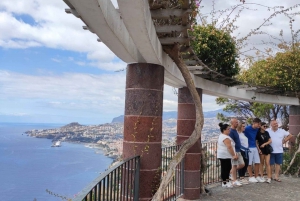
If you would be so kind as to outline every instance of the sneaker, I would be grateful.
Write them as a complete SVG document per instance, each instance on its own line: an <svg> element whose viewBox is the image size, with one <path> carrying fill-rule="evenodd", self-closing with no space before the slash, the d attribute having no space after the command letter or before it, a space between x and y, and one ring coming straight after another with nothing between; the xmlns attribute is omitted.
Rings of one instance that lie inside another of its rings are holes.
<svg viewBox="0 0 300 201"><path fill-rule="evenodd" d="M231 180L233 180L232 175L230 173L229 178Z"/></svg>
<svg viewBox="0 0 300 201"><path fill-rule="evenodd" d="M233 187L231 183L232 182L227 182L225 185L222 181L222 187L225 188L232 188Z"/></svg>
<svg viewBox="0 0 300 201"><path fill-rule="evenodd" d="M226 187L228 188L232 188L233 186L231 182L227 182Z"/></svg>
<svg viewBox="0 0 300 201"><path fill-rule="evenodd" d="M266 182L270 184L271 182L271 178L268 178Z"/></svg>
<svg viewBox="0 0 300 201"><path fill-rule="evenodd" d="M265 179L258 176L258 177L255 178L257 181L261 183L266 182Z"/></svg>
<svg viewBox="0 0 300 201"><path fill-rule="evenodd" d="M234 185L232 186L239 187L243 185L237 180L231 184Z"/></svg>
<svg viewBox="0 0 300 201"><path fill-rule="evenodd" d="M240 182L240 183L244 185L245 184L246 185L250 183L246 180L248 179L243 178L245 179L241 179Z"/></svg>
<svg viewBox="0 0 300 201"><path fill-rule="evenodd" d="M253 183L257 183L258 182L254 177L250 177L249 180L249 182Z"/></svg>

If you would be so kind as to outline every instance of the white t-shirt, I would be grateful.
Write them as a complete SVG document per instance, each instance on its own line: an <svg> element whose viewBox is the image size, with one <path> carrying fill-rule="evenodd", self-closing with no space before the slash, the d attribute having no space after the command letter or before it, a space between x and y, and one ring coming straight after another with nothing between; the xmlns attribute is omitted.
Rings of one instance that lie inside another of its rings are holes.
<svg viewBox="0 0 300 201"><path fill-rule="evenodd" d="M248 142L248 138L243 134L245 133L239 133L240 143L241 141L241 146L246 147L244 148L249 148ZM242 147L241 149L244 151L245 151Z"/></svg>
<svg viewBox="0 0 300 201"><path fill-rule="evenodd" d="M233 148L233 150L235 150L234 147L235 147L235 143L234 142L230 136L224 134L220 134L218 140L217 154L217 158L226 159L231 159L232 157L232 156L228 150L226 144L225 146L224 140L227 138L231 140L231 144Z"/></svg>
<svg viewBox="0 0 300 201"><path fill-rule="evenodd" d="M273 153L283 153L283 144L282 142L284 138L285 137L289 135L289 132L285 131L284 129L278 128L278 130L274 132L271 128L268 128L267 131L268 131L271 138L272 142L270 145L272 146L273 150L272 154Z"/></svg>

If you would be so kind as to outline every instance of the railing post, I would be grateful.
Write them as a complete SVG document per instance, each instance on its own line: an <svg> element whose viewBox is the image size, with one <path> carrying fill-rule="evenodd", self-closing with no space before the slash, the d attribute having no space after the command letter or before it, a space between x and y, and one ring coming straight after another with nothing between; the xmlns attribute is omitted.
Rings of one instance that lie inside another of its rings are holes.
<svg viewBox="0 0 300 201"><path fill-rule="evenodd" d="M138 201L139 199L139 181L140 175L139 177L140 173L140 157L137 157L135 163L136 161L135 173L134 188L134 201Z"/></svg>

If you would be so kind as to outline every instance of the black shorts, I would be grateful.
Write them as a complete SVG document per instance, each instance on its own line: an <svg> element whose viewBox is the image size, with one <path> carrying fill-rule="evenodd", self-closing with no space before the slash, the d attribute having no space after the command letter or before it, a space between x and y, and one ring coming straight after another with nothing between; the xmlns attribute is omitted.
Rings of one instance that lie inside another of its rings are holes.
<svg viewBox="0 0 300 201"><path fill-rule="evenodd" d="M267 155L271 153L270 152L267 146L264 146L266 147L260 148L260 149L263 155Z"/></svg>

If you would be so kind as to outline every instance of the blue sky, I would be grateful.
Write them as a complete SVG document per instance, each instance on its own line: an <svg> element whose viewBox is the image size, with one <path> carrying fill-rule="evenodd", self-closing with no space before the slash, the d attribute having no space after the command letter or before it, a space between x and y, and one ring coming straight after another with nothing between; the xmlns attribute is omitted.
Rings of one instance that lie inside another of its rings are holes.
<svg viewBox="0 0 300 201"><path fill-rule="evenodd" d="M126 64L119 59L102 43L97 42L97 36L82 29L83 22L74 16L63 12L67 7L62 0L1 0L0 6L0 122L67 123L75 121L84 124L97 124L111 122L112 118L124 114L125 88L125 71L115 72L117 70L126 68ZM177 97L170 86L165 86L164 97L164 111L177 111ZM220 108L215 102L215 97L203 95L203 111L215 110ZM250 24L263 16L249 16L240 24ZM227 6L237 1L230 0ZM239 29L243 33L246 29ZM280 1L274 1L281 5ZM115 5L116 0L112 0ZM269 0L265 2L275 2Z"/></svg>
<svg viewBox="0 0 300 201"><path fill-rule="evenodd" d="M82 29L83 23L72 15L68 15L63 11L67 7L62 0L47 1L43 0L19 0L15 1L5 0L0 2L0 118L0 122L27 122L50 123L67 123L75 121L84 124L95 124L111 122L112 118L124 114L125 88L125 71L115 72L117 70L126 68L126 64L117 58L104 44L97 42L97 36ZM177 97L170 86L165 86L164 103L164 111L177 111ZM215 97L206 97L208 106L205 110L214 110L220 108L211 103Z"/></svg>

